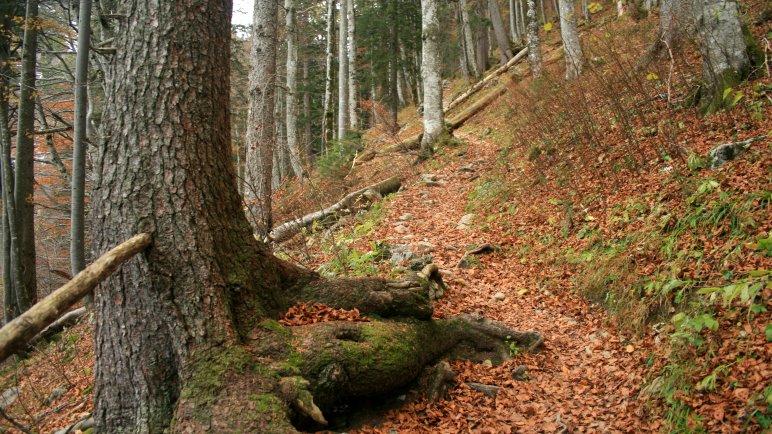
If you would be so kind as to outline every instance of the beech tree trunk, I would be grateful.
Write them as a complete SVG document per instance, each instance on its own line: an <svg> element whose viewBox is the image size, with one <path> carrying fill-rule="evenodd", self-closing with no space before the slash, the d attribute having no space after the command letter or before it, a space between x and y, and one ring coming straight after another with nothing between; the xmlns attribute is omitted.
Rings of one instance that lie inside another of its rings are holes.
<svg viewBox="0 0 772 434"><path fill-rule="evenodd" d="M348 104L348 57L347 53L348 19L348 2L354 0L340 0L339 28L338 35L339 40L338 53L338 139L343 140L347 133L349 124L348 117L349 113Z"/></svg>
<svg viewBox="0 0 772 434"><path fill-rule="evenodd" d="M334 54L333 49L334 45L335 25L335 0L328 0L327 5L327 26L326 39L325 62L325 88L323 104L322 133L322 138L323 152L326 153L327 143L333 138L333 106L332 102L333 82L333 66Z"/></svg>
<svg viewBox="0 0 772 434"><path fill-rule="evenodd" d="M298 58L297 36L296 23L296 8L294 0L286 0L284 5L286 13L285 17L286 27L287 48L286 79L287 88L285 101L286 107L286 140L290 163L295 176L299 179L303 179L303 169L298 140L298 88L297 84Z"/></svg>
<svg viewBox="0 0 772 434"><path fill-rule="evenodd" d="M247 121L244 197L248 211L247 215L254 230L259 236L265 237L272 226L272 207L271 203L273 164L273 154L276 143L275 118L276 50L278 7L275 1L265 0L255 0L250 58L249 91L249 105Z"/></svg>
<svg viewBox="0 0 772 434"><path fill-rule="evenodd" d="M488 9L492 24L498 47L499 47L500 63L503 65L514 56L514 55L510 47L510 42L507 36L504 26L500 8L497 0L488 0Z"/></svg>
<svg viewBox="0 0 772 434"><path fill-rule="evenodd" d="M440 137L444 128L444 118L442 104L442 92L441 65L439 41L441 36L437 0L421 0L422 20L422 58L421 73L424 91L423 114L423 123L424 131L422 141L422 156L427 157L433 153L433 146Z"/></svg>
<svg viewBox="0 0 772 434"><path fill-rule="evenodd" d="M76 62L74 101L75 116L73 146L71 204L71 241L70 245L71 267L71 272L73 276L85 268L86 263L85 256L85 169L87 137L88 90L88 72L91 25L91 0L80 0L80 5L78 19L78 48Z"/></svg>
<svg viewBox="0 0 772 434"><path fill-rule="evenodd" d="M703 61L703 80L706 84L701 92L700 111L705 112L714 112L722 106L724 99L724 90L735 87L749 75L751 65L747 50L747 46L743 33L743 24L740 20L741 13L738 4L732 0L694 0L694 11L698 40Z"/></svg>
<svg viewBox="0 0 772 434"><path fill-rule="evenodd" d="M327 423L324 416L345 400L375 397L407 385L432 359L470 347L493 359L506 358L511 341L529 350L544 341L538 333L513 331L497 323L467 316L433 321L426 277L397 282L374 279L329 280L273 257L264 244L256 240L242 209L230 156L229 75L230 1L192 0L185 3L137 0L119 25L114 44L122 48L113 56L106 79L108 99L103 118L106 131L113 132L99 145L96 170L100 176L90 204L93 227L93 250L99 255L139 231L152 235L152 247L127 262L96 290L95 391L96 432L174 433L211 432L296 433L290 419ZM299 327L285 327L272 320L293 304L312 301L383 318L369 323L330 322ZM260 4L260 12L271 11L273 7Z"/></svg>
<svg viewBox="0 0 772 434"><path fill-rule="evenodd" d="M348 92L349 123L350 129L355 131L359 129L358 108L358 89L356 65L357 50L356 39L356 21L354 0L347 0L348 26L348 48L347 52L348 62L348 83L349 87Z"/></svg>
<svg viewBox="0 0 772 434"><path fill-rule="evenodd" d="M482 72L478 69L477 60L475 53L475 44L469 14L469 5L467 0L459 0L458 4L461 21L461 28L463 31L463 41L465 60L473 77L478 78L481 76Z"/></svg>
<svg viewBox="0 0 772 434"><path fill-rule="evenodd" d="M538 77L541 75L542 65L542 58L539 34L539 26L537 20L536 4L534 0L527 0L527 34L528 56L531 72L533 77Z"/></svg>
<svg viewBox="0 0 772 434"><path fill-rule="evenodd" d="M566 71L565 76L566 80L571 80L576 79L581 74L583 66L583 55L576 27L577 23L577 16L574 5L573 0L558 0L560 10L561 34L564 48L566 65Z"/></svg>
<svg viewBox="0 0 772 434"><path fill-rule="evenodd" d="M36 260L34 226L34 117L36 94L37 32L40 24L38 20L38 0L27 0L25 26L23 41L21 75L21 86L19 94L15 168L14 195L19 246L18 268L20 267L21 279L14 288L18 309L23 312L30 308L37 300Z"/></svg>

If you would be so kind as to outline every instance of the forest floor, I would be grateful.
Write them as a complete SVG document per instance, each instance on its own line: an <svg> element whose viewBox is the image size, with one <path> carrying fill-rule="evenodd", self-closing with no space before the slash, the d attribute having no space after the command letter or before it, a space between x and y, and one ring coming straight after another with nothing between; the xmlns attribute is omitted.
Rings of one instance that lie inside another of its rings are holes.
<svg viewBox="0 0 772 434"><path fill-rule="evenodd" d="M438 403L410 402L348 432L376 433L637 432L767 432L772 426L772 237L772 173L772 82L767 73L731 92L726 109L705 118L687 103L701 64L694 51L635 70L631 66L652 40L656 18L615 20L612 10L583 28L588 67L583 79L571 86L560 83L559 31L546 34L544 43L549 75L533 84L523 64L492 84L508 88L506 93L463 127L432 159L416 167L413 154L391 153L357 166L349 159L319 161L328 171L302 184L289 182L275 195L275 221L283 221L333 203L346 192L400 174L404 178L402 190L364 212L344 218L332 231L321 225L275 248L278 255L330 276L403 275L382 253L402 244L417 255L429 254L443 272L449 290L435 304L436 317L476 312L521 330L539 330L547 339L543 352L527 355L512 347L513 359L498 366L457 361L450 364L459 374L447 400ZM88 320L38 348L28 360L3 366L1 407L13 420L35 432L53 432L89 415L93 405L93 327ZM709 168L706 153L717 144L755 139L743 156L715 170ZM375 128L364 135L366 147L380 149L401 140ZM402 140L420 130L420 118L412 107L401 113ZM468 387L468 381L500 387L494 399ZM492 253L476 255L459 265L464 252L486 244L496 246ZM446 98L459 93L468 84L458 80L447 85ZM750 27L759 40L767 34L763 23ZM7 419L0 418L0 431L18 432ZM475 215L464 229L458 223L468 214ZM762 11L761 1L754 0L748 10ZM483 89L469 104L492 89Z"/></svg>

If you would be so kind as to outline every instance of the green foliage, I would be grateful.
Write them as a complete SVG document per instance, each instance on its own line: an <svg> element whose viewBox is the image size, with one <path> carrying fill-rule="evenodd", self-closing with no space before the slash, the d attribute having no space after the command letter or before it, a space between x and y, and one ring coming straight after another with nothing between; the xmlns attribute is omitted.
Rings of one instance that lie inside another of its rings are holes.
<svg viewBox="0 0 772 434"><path fill-rule="evenodd" d="M375 241L370 243L370 250L366 252L361 252L350 246L355 240L368 236L386 214L385 204L389 199L388 197L381 201L374 204L370 210L358 216L352 232L343 236L335 244L323 246L324 250L332 254L332 259L320 267L319 272L325 275L332 277L342 274L350 274L356 276L364 276L376 274L378 270L378 263L388 256L388 247L385 243Z"/></svg>
<svg viewBox="0 0 772 434"><path fill-rule="evenodd" d="M316 160L316 166L321 176L330 179L340 179L346 176L349 171L354 158L358 151L362 150L361 135L356 132L351 132L342 140L329 142L327 152Z"/></svg>

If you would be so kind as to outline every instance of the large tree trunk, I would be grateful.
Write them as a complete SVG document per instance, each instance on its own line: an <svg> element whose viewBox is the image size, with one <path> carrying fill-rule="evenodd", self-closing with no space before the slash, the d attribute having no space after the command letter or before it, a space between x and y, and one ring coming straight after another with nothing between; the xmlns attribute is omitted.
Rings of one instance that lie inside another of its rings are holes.
<svg viewBox="0 0 772 434"><path fill-rule="evenodd" d="M107 75L108 99L104 116L105 130L113 133L100 144L96 170L101 176L92 200L93 248L98 255L137 232L148 232L153 239L151 248L128 262L96 291L95 418L97 432L237 432L292 433L291 415L324 423L324 415L338 402L390 392L408 382L425 364L445 353L470 346L491 355L507 355L508 339L529 348L543 341L537 333L518 333L495 323L469 317L432 321L427 278L398 282L369 279L330 281L271 256L264 244L255 240L242 210L230 157L229 106L229 71L230 3L217 0L196 0L186 3L137 1L120 23L115 42L119 47ZM382 318L414 318L397 321L377 321L365 324L330 323L288 328L270 320L295 303L313 301Z"/></svg>
<svg viewBox="0 0 772 434"><path fill-rule="evenodd" d="M501 65L506 64L508 60L512 58L514 55L510 47L510 42L507 36L504 26L500 8L497 0L488 0L488 10L499 50L500 60Z"/></svg>
<svg viewBox="0 0 772 434"><path fill-rule="evenodd" d="M325 88L323 104L322 135L322 140L323 152L326 153L327 143L333 138L333 106L332 102L333 82L333 66L334 54L333 49L334 45L335 25L335 0L328 0L327 5L327 26L326 39L325 62Z"/></svg>
<svg viewBox="0 0 772 434"><path fill-rule="evenodd" d="M573 0L558 0L560 9L561 34L563 42L566 65L566 71L565 76L567 80L572 80L576 78L581 74L583 65L583 55L576 27L577 23L577 16L574 5Z"/></svg>
<svg viewBox="0 0 772 434"><path fill-rule="evenodd" d="M16 147L15 179L13 184L19 245L18 267L20 267L22 277L14 288L19 311L23 312L31 307L37 300L34 223L34 118L36 95L36 64L37 54L38 0L28 0L26 8L26 23L23 42L21 81L19 96Z"/></svg>
<svg viewBox="0 0 772 434"><path fill-rule="evenodd" d="M359 129L358 108L358 89L356 63L357 54L356 35L356 21L354 0L348 0L347 6L348 20L348 49L347 53L348 63L348 86L349 84L348 95L349 121L350 129L355 131Z"/></svg>
<svg viewBox="0 0 772 434"><path fill-rule="evenodd" d="M542 64L541 45L539 35L539 26L537 20L536 4L534 0L527 0L527 35L528 55L532 77L537 77L541 76Z"/></svg>
<svg viewBox="0 0 772 434"><path fill-rule="evenodd" d="M741 13L739 7L734 0L694 0L694 11L698 40L703 61L703 80L706 84L701 92L700 111L705 112L714 112L722 106L724 99L724 90L735 87L749 75L751 63L747 51L747 46L743 33L743 24L740 20Z"/></svg>
<svg viewBox="0 0 772 434"><path fill-rule="evenodd" d="M72 164L71 215L71 241L70 245L71 267L71 275L75 275L85 268L86 263L85 256L85 185L88 97L88 74L91 25L91 0L80 0L80 6L78 18L78 48L76 62L74 101L75 114Z"/></svg>
<svg viewBox="0 0 772 434"><path fill-rule="evenodd" d="M302 179L303 175L303 170L298 141L298 135L297 122L298 111L297 107L298 95L297 77L298 63L297 31L296 26L296 8L294 0L286 0L284 5L286 12L285 20L286 24L287 52L286 75L287 92L286 90L286 141L290 159L290 164L294 173L297 178Z"/></svg>
<svg viewBox="0 0 772 434"><path fill-rule="evenodd" d="M422 141L422 155L427 158L433 151L434 144L440 137L444 128L444 120L442 102L441 60L439 51L440 27L437 0L421 0L422 18L422 58L421 73L424 91L423 116L423 125L424 129Z"/></svg>
<svg viewBox="0 0 772 434"><path fill-rule="evenodd" d="M261 236L265 237L272 226L272 208L271 204L273 161L273 153L276 146L276 138L274 112L275 105L276 63L276 42L278 11L278 6L275 1L265 0L256 0L254 7L252 42L250 57L249 92L249 106L247 122L246 147L246 175L244 191L244 197L248 211L247 215L256 233Z"/></svg>
<svg viewBox="0 0 772 434"><path fill-rule="evenodd" d="M348 2L354 0L340 0L339 28L338 35L339 40L338 51L338 139L343 141L349 128L348 117L349 112L348 107L348 58L347 54L348 18Z"/></svg>

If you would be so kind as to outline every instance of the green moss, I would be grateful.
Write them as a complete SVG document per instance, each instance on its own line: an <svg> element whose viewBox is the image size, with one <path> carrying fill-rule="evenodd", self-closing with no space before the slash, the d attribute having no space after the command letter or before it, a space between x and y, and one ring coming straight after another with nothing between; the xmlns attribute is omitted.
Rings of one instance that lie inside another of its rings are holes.
<svg viewBox="0 0 772 434"><path fill-rule="evenodd" d="M741 74L731 68L723 73L720 77L717 77L715 83L705 85L700 96L700 100L698 109L701 114L712 114L723 108L725 103L724 90L736 87L741 81Z"/></svg>
<svg viewBox="0 0 772 434"><path fill-rule="evenodd" d="M284 326L277 321L270 319L265 319L260 322L260 326L265 329L279 334L283 337L288 337L292 335L288 328Z"/></svg>
<svg viewBox="0 0 772 434"><path fill-rule="evenodd" d="M274 394L253 394L249 396L251 401L255 403L255 409L260 413L273 413L277 415L280 415L284 413L284 405Z"/></svg>
<svg viewBox="0 0 772 434"><path fill-rule="evenodd" d="M215 348L199 353L189 367L190 376L186 379L181 395L183 399L191 401L198 407L211 405L220 395L224 388L224 382L227 381L226 376L230 373L240 374L253 365L253 358L243 347L237 346L222 348Z"/></svg>
<svg viewBox="0 0 772 434"><path fill-rule="evenodd" d="M764 52L753 36L749 29L747 25L743 25L742 28L743 37L746 44L746 52L749 57L750 61L752 67L757 67L763 65L765 59Z"/></svg>

